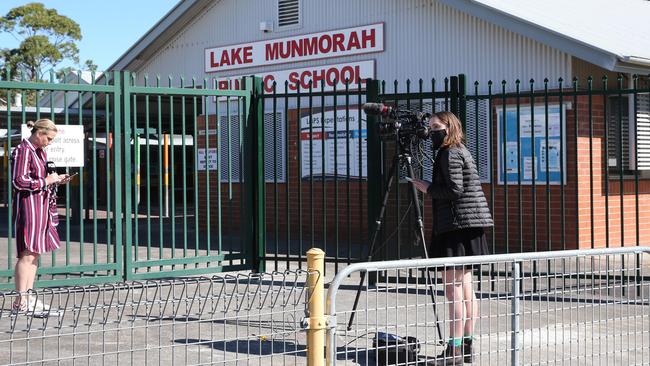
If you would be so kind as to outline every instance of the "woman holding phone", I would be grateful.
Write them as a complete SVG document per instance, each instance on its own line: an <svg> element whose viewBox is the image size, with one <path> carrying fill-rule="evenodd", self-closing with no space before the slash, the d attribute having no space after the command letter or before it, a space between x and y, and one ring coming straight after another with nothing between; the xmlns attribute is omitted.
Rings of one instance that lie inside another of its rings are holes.
<svg viewBox="0 0 650 366"><path fill-rule="evenodd" d="M44 253L52 251L59 248L60 242L57 230L58 218L55 189L57 185L67 183L71 177L67 175L59 175L55 172L47 173L47 155L44 149L50 144L57 134L57 127L50 119L41 119L35 122L28 122L27 126L31 128L31 135L15 148L12 154L13 170L12 180L14 201L13 210L13 219L15 232L17 255L18 260L15 266L15 287L19 295L13 305L13 310L19 312L48 312L50 308L33 296L29 296L28 291L33 288L37 270L39 256Z"/></svg>

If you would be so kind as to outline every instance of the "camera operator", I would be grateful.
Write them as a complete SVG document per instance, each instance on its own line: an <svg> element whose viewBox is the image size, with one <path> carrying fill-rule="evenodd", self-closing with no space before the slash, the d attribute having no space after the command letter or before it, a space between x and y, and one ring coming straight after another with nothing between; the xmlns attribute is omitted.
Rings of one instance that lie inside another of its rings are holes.
<svg viewBox="0 0 650 366"><path fill-rule="evenodd" d="M483 228L492 226L493 222L486 199L484 195L476 166L471 154L463 143L464 138L461 122L452 112L440 112L434 114L430 120L432 147L438 151L433 168L433 181L429 182L414 178L412 182L419 191L428 193L433 199L433 229L434 233L429 252L431 257L452 257L490 254ZM473 287L471 267L448 267L444 273L445 295L449 302L450 321L449 341L445 350L438 358L438 365L454 365L473 361L472 338L475 321L478 315L478 305Z"/></svg>

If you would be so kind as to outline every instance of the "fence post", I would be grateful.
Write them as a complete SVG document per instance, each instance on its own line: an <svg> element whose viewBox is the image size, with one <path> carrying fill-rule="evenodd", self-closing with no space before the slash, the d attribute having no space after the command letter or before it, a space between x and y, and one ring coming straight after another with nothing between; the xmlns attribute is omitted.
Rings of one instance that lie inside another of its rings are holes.
<svg viewBox="0 0 650 366"><path fill-rule="evenodd" d="M324 284L323 277L325 252L318 248L311 248L307 253L307 262L309 298L308 304L309 318L307 330L307 359L309 366L323 366L325 359L324 355L326 324L326 319L324 313Z"/></svg>
<svg viewBox="0 0 650 366"><path fill-rule="evenodd" d="M123 273L124 279L129 279L132 273L132 208L132 198L131 194L132 190L131 173L132 162L131 145L131 76L130 72L126 71L121 75L123 76L122 91L122 96L121 100L123 117L122 121L123 131L121 137L123 144L123 148L124 160L115 160L116 165L123 164L123 180L116 180L116 185L120 185L124 184L122 191L123 197L115 197L124 202L124 217L123 221L124 231L124 240L121 252L116 252L116 255L121 255L124 261Z"/></svg>
<svg viewBox="0 0 650 366"><path fill-rule="evenodd" d="M519 362L520 322L520 288L521 272L520 263L515 261L512 265L513 278L512 283L512 299L511 340L512 351L511 360L511 365L516 366L520 364Z"/></svg>
<svg viewBox="0 0 650 366"><path fill-rule="evenodd" d="M462 124L463 130L466 134L467 128L466 129L467 120L466 122L467 113L466 82L466 78L465 74L458 74L458 116Z"/></svg>
<svg viewBox="0 0 650 366"><path fill-rule="evenodd" d="M245 89L250 92L250 96L246 98L246 111L248 115L246 121L244 143L244 155L248 164L244 164L244 177L245 211L251 220L246 229L246 244L251 246L253 250L251 254L252 267L256 272L261 273L265 271L265 264L264 257L266 252L265 239L265 187L264 164L264 111L262 95L263 91L261 77L246 77L245 82Z"/></svg>
<svg viewBox="0 0 650 366"><path fill-rule="evenodd" d="M367 198L368 240L372 242L372 237L377 225L377 219L380 207L378 203L380 202L382 195L383 180L382 171L382 148L377 129L378 118L376 116L367 114L366 119L367 143ZM366 79L366 102L379 103L380 84L378 80ZM376 271L368 276L368 285L374 285L377 281ZM375 253L369 253L371 256Z"/></svg>
<svg viewBox="0 0 650 366"><path fill-rule="evenodd" d="M451 112L458 116L459 116L459 83L458 76L451 76L449 79L449 97L450 103L449 108Z"/></svg>
<svg viewBox="0 0 650 366"><path fill-rule="evenodd" d="M118 71L113 71L113 94L114 104L113 111L114 115L113 120L113 151L114 155L113 159L114 167L113 183L114 187L114 195L113 199L114 205L113 217L114 217L113 223L109 230L108 235L111 235L111 230L114 230L115 239L114 244L114 257L119 273L115 274L125 276L123 265L124 255L123 251L124 245L123 239L125 231L123 223L123 217L122 204L123 200L122 179L123 179L122 146L124 137L122 131L122 96L123 92L122 85L122 74ZM110 132L107 130L107 136L110 140ZM109 149L106 154L111 154ZM107 216L110 218L110 211ZM109 146L112 144L108 140Z"/></svg>

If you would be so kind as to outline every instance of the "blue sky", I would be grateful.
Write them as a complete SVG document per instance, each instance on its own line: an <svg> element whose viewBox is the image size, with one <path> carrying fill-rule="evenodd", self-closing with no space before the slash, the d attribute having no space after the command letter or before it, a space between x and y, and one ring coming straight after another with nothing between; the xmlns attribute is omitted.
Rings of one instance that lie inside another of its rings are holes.
<svg viewBox="0 0 650 366"><path fill-rule="evenodd" d="M98 66L98 70L105 70L115 61L170 10L177 4L179 0L115 0L107 1L85 0L40 0L46 7L56 9L58 13L69 17L80 25L83 38L79 43L80 57L81 62L87 59L92 59ZM5 16L10 9L35 1L21 0L0 0L0 16ZM4 48L16 46L19 42L13 37L6 34L0 34L0 47Z"/></svg>

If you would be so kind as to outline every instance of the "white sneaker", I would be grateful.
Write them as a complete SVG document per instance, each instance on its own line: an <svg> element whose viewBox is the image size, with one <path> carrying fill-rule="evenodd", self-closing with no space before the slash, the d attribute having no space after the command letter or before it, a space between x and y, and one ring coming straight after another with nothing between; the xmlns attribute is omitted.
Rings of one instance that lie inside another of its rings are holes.
<svg viewBox="0 0 650 366"><path fill-rule="evenodd" d="M36 313L42 313L49 312L50 308L50 306L41 302L39 299L33 296L30 296L28 304L28 311Z"/></svg>
<svg viewBox="0 0 650 366"><path fill-rule="evenodd" d="M16 314L26 314L27 312L27 303L23 302L18 298L12 305L12 312Z"/></svg>

